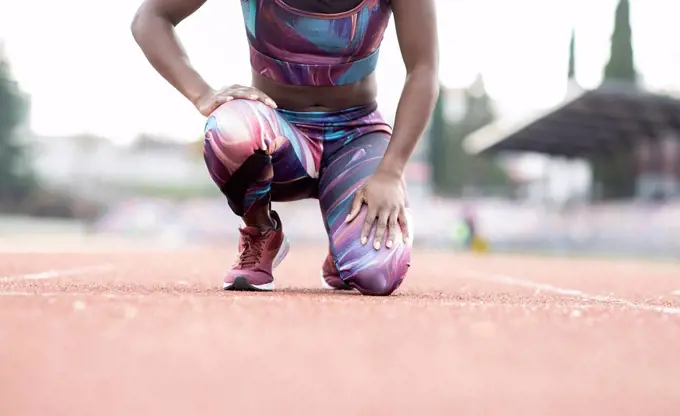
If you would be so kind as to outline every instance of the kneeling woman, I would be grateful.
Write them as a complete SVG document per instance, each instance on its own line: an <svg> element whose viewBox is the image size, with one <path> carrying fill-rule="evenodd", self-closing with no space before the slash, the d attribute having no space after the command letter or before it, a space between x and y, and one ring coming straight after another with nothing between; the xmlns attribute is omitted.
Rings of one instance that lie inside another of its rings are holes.
<svg viewBox="0 0 680 416"><path fill-rule="evenodd" d="M214 91L193 68L175 35L174 27L201 7L206 0L144 0L132 23L133 35L152 66L206 117L204 155L209 173L224 195L234 213L243 218L238 258L223 282L226 289L273 290L274 282L272 270L288 252L282 220L271 208L271 201L291 201L306 198L318 198L329 239L329 253L322 266L323 285L335 289L356 289L367 295L388 295L398 288L405 277L411 261L411 229L403 170L432 113L438 90L437 68L438 60L434 0L240 0L250 52L252 87L235 85ZM377 111L375 70L385 29L393 15L407 75L392 130Z"/></svg>

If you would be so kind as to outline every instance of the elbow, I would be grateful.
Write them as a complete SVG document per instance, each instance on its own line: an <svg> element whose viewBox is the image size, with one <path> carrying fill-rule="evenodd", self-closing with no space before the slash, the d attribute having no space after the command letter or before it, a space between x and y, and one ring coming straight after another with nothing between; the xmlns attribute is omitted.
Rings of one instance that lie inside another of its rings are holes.
<svg viewBox="0 0 680 416"><path fill-rule="evenodd" d="M148 26L149 18L154 12L144 3L143 3L136 12L131 22L130 26L130 30L134 39L139 43L140 40L144 35Z"/></svg>
<svg viewBox="0 0 680 416"><path fill-rule="evenodd" d="M143 20L144 20L143 13L141 7L135 14L131 22L130 26L130 30L132 35L134 39L138 42L144 27Z"/></svg>

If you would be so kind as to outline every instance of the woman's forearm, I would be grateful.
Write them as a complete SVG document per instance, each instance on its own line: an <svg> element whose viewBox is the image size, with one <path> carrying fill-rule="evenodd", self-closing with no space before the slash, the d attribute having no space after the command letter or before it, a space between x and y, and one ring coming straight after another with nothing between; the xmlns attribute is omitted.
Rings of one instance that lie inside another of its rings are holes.
<svg viewBox="0 0 680 416"><path fill-rule="evenodd" d="M188 57L176 35L173 22L153 10L147 9L142 6L135 16L131 26L133 37L154 69L183 95L195 104L198 99L211 90L210 86L190 64Z"/></svg>
<svg viewBox="0 0 680 416"><path fill-rule="evenodd" d="M436 69L427 67L413 69L407 76L397 109L392 137L382 161L377 170L387 173L402 176L405 166L428 123L435 106L439 91L438 78Z"/></svg>

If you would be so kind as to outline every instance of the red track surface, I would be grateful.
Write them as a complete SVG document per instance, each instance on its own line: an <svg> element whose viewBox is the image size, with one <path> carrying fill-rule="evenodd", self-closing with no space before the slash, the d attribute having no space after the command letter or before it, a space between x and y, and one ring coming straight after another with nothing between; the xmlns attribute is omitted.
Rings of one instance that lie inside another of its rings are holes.
<svg viewBox="0 0 680 416"><path fill-rule="evenodd" d="M418 251L407 283L391 298L375 298L319 291L318 269L326 249L295 247L277 272L277 293L235 293L221 291L220 274L233 258L229 249L142 253L0 254L0 323L0 416L118 415L549 415L665 415L680 414L680 294L680 266L671 264L492 256L477 257Z"/></svg>

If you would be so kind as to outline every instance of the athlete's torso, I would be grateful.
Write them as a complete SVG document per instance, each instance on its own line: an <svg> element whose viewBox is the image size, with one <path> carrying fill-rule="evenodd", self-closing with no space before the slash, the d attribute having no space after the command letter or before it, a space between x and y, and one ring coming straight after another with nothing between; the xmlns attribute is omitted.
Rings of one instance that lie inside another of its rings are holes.
<svg viewBox="0 0 680 416"><path fill-rule="evenodd" d="M271 96L281 108L298 110L339 109L368 103L375 100L376 90L374 73L384 32L391 16L390 0L241 0L242 9L250 48L253 77L253 85Z"/></svg>

